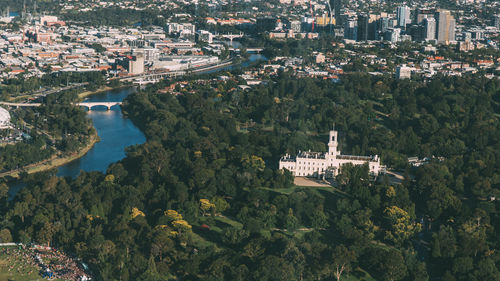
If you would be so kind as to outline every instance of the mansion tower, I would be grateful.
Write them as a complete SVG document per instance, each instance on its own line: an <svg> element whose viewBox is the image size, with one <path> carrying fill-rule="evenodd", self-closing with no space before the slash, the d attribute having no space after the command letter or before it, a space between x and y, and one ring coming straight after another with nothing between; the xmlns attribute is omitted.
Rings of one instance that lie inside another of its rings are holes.
<svg viewBox="0 0 500 281"><path fill-rule="evenodd" d="M338 174L342 166L348 163L355 165L359 165L368 164L370 174L375 175L379 174L383 166L380 165L380 159L377 155L373 156L363 156L341 155L341 153L338 149L338 132L334 130L329 132L328 152L305 152L301 151L294 157L287 154L280 159L279 164L279 168L289 170L294 176L313 177L319 177L332 178Z"/></svg>

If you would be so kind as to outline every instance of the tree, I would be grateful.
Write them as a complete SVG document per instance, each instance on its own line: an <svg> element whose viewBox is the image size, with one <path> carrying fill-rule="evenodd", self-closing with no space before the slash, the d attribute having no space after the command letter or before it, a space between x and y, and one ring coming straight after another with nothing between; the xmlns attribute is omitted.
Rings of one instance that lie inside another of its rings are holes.
<svg viewBox="0 0 500 281"><path fill-rule="evenodd" d="M298 219L294 216L293 211L290 207L289 209L287 217L286 215L285 226L288 231L293 231L297 229L299 225L299 223Z"/></svg>
<svg viewBox="0 0 500 281"><path fill-rule="evenodd" d="M7 243L12 242L12 237L11 233L9 229L2 229L0 232L0 242L3 243Z"/></svg>
<svg viewBox="0 0 500 281"><path fill-rule="evenodd" d="M214 198L213 197L212 201L215 206L215 210L217 213L221 213L228 209L230 206L228 202L221 197L218 196Z"/></svg>
<svg viewBox="0 0 500 281"><path fill-rule="evenodd" d="M355 253L343 245L340 245L336 246L333 253L333 257L334 275L336 277L337 281L340 281L341 275L345 272L350 272L352 263L355 262L356 258Z"/></svg>
<svg viewBox="0 0 500 281"><path fill-rule="evenodd" d="M184 219L183 218L182 215L177 212L178 211L172 210L168 210L164 212L164 214L167 218L169 222L180 220Z"/></svg>
<svg viewBox="0 0 500 281"><path fill-rule="evenodd" d="M321 209L315 209L313 212L312 216L312 220L311 225L313 228L320 229L324 229L328 227L329 225L328 221L328 217L325 214Z"/></svg>
<svg viewBox="0 0 500 281"><path fill-rule="evenodd" d="M45 222L43 226L37 233L37 241L50 247L51 242L55 233L56 233L58 229L54 224L49 222Z"/></svg>
<svg viewBox="0 0 500 281"><path fill-rule="evenodd" d="M382 259L380 271L381 271L383 280L392 281L400 280L407 276L407 268L404 262L403 257L399 251L392 249L388 250Z"/></svg>
<svg viewBox="0 0 500 281"><path fill-rule="evenodd" d="M391 241L397 245L401 245L403 243L408 239L421 230L421 225L411 222L409 215L406 211L396 206L391 207L387 207L384 212L385 216L389 223L389 229L390 230L386 231L385 239Z"/></svg>
<svg viewBox="0 0 500 281"><path fill-rule="evenodd" d="M204 216L206 213L207 212L216 207L215 204L214 204L207 199L201 199L199 200L200 204L200 208L202 211Z"/></svg>
<svg viewBox="0 0 500 281"><path fill-rule="evenodd" d="M158 273L156 268L156 264L153 257L151 256L149 259L147 269L139 276L138 280L141 281L161 281L162 279L160 275Z"/></svg>

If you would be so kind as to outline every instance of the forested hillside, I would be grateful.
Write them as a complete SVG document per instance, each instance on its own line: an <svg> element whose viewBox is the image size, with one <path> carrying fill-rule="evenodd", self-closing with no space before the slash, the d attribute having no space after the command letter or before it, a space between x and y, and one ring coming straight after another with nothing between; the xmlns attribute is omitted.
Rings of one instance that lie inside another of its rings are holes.
<svg viewBox="0 0 500 281"><path fill-rule="evenodd" d="M207 80L205 84L192 81L179 91L181 95L159 94L157 90L171 84L165 81L127 98L123 105L124 112L144 131L148 140L145 144L129 148L125 159L111 166L106 173L82 173L76 180L57 178L51 172L27 178L30 184L11 202L2 201L2 228L9 229L16 241L51 243L86 260L101 280L339 280L500 280L498 201L490 201L499 192L500 131L499 124L500 81L475 78L441 78L427 82L396 81L390 78L361 75L344 76L339 84L324 80L292 78L281 72L268 86L259 86L248 91L238 90L234 81ZM293 154L300 150L324 151L328 132L334 123L340 135L341 150L347 154L378 154L389 168L401 169L407 176L401 185L391 185L386 175L373 182L368 176L367 166L346 166L338 178L338 188L295 187L290 173L277 170L278 158L286 152ZM410 168L406 162L409 156L445 157L418 168Z"/></svg>

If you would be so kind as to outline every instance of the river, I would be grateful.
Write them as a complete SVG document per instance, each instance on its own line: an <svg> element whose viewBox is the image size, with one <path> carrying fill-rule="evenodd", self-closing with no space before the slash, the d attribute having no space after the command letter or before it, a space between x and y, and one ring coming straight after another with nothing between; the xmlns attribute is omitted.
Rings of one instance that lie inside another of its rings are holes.
<svg viewBox="0 0 500 281"><path fill-rule="evenodd" d="M58 168L57 176L69 176L74 178L82 171L98 171L105 172L107 168L110 164L122 159L125 157L125 147L145 142L145 136L130 120L124 117L119 106L114 106L111 110L107 111L105 107L101 108L95 107L88 113L88 117L91 118L101 140L86 154L80 158ZM125 88L127 89L113 90L94 95L85 100L91 102L108 102L123 101L129 94L134 92L134 88Z"/></svg>
<svg viewBox="0 0 500 281"><path fill-rule="evenodd" d="M125 148L132 145L144 143L146 140L144 135L138 128L134 126L130 119L124 117L119 106L114 106L109 111L104 107L95 107L88 113L88 117L92 120L93 124L96 129L100 139L89 152L82 157L59 167L57 173L58 176L70 177L75 178L83 171L89 172L94 171L105 172L108 166L112 163L119 161L125 157ZM124 89L112 90L90 96L84 101L99 102L109 102L122 101L130 94L136 91L133 87ZM20 181L9 184L9 199L12 199L26 184L23 182Z"/></svg>
<svg viewBox="0 0 500 281"><path fill-rule="evenodd" d="M110 164L119 161L125 157L125 148L132 145L141 144L146 141L144 134L128 119L123 116L120 107L115 106L109 111L104 107L101 108L97 107L88 112L88 117L91 118L99 136L100 140L89 152L82 157L64 165L58 168L57 176L69 177L76 178L82 170L88 172L93 171L105 172ZM124 89L112 90L90 96L84 101L95 102L112 102L123 101L130 94L136 91L133 87ZM18 181L9 184L9 199L13 199L20 190L26 186L25 182ZM253 62L267 59L263 56L258 54L252 54L247 61L242 62L240 66L245 67ZM202 73L210 73L223 70L232 70L234 66L210 70Z"/></svg>

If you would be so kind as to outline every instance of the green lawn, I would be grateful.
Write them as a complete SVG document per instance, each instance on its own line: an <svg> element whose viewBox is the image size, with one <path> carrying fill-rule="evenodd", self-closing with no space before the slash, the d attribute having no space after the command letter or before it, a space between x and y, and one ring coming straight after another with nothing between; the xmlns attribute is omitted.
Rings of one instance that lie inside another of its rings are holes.
<svg viewBox="0 0 500 281"><path fill-rule="evenodd" d="M35 266L29 263L29 259L26 258L19 254L24 250L17 250L17 247L8 247L9 251L9 254L5 253L3 249L7 249L5 246L0 249L0 281L25 281L44 280L39 273L39 269ZM52 280L61 281L64 279L53 279Z"/></svg>

